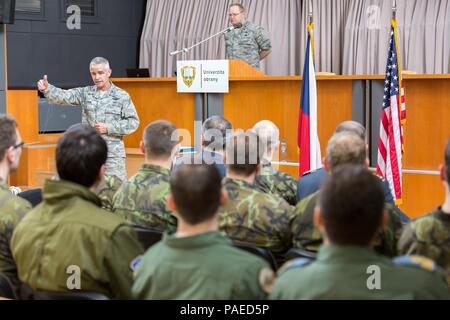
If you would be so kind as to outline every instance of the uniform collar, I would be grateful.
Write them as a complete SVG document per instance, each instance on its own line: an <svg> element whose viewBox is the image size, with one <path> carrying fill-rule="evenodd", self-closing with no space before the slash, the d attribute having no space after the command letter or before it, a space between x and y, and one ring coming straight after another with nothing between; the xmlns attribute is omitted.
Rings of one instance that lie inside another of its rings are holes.
<svg viewBox="0 0 450 320"><path fill-rule="evenodd" d="M110 79L110 84L111 84L110 88L105 92L104 93L102 96L114 95L116 91L116 87ZM101 93L97 88L95 84L92 87L96 95L100 95Z"/></svg>
<svg viewBox="0 0 450 320"><path fill-rule="evenodd" d="M140 171L148 173L156 173L164 175L170 175L170 170L160 166L149 164L143 164L140 170Z"/></svg>
<svg viewBox="0 0 450 320"><path fill-rule="evenodd" d="M44 202L51 203L58 203L62 200L74 197L78 197L84 200L92 203L98 206L101 206L101 201L96 194L95 194L87 188L79 184L63 180L47 180L44 185L43 190L43 196Z"/></svg>
<svg viewBox="0 0 450 320"><path fill-rule="evenodd" d="M231 244L231 241L226 237L217 231L211 231L187 237L177 238L175 234L171 234L165 233L163 237L163 243L170 247L174 248L183 249L191 249L196 248L209 247L218 244Z"/></svg>
<svg viewBox="0 0 450 320"><path fill-rule="evenodd" d="M223 180L223 185L227 186L228 185L234 185L241 188L246 189L255 189L255 186L243 180L238 179L234 179L226 177Z"/></svg>
<svg viewBox="0 0 450 320"><path fill-rule="evenodd" d="M341 261L347 263L350 261L365 261L375 259L381 259L371 248L361 246L345 245L333 245L322 245L319 250L317 260L322 262L337 261Z"/></svg>

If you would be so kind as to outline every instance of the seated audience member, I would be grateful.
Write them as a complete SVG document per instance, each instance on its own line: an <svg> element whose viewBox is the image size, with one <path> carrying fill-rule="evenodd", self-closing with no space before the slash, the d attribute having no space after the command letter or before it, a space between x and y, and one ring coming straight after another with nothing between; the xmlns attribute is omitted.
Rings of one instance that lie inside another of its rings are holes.
<svg viewBox="0 0 450 320"><path fill-rule="evenodd" d="M367 150L365 143L359 136L349 132L342 132L333 135L329 141L327 147L327 153L324 161L325 171L332 173L339 166L345 164L351 164L358 165L368 168ZM295 218L292 224L292 231L294 239L293 243L294 247L310 251L317 252L323 240L318 228L313 224L314 211L320 191L318 191L303 200L295 207L294 214ZM397 255L396 244L399 238L403 224L397 208L390 203L386 203L386 208L389 213L389 220L386 226L378 235L375 240L374 245L375 250L379 253L387 256L392 257ZM382 181L378 176L374 175L381 185Z"/></svg>
<svg viewBox="0 0 450 320"><path fill-rule="evenodd" d="M231 133L232 127L231 123L226 119L220 116L213 116L204 121L202 128L201 143L202 147L201 151L193 155L191 154L184 155L176 160L175 167L179 166L181 164L205 164L214 165L219 171L222 178L226 176L226 170L223 158L224 151L228 134Z"/></svg>
<svg viewBox="0 0 450 320"><path fill-rule="evenodd" d="M168 196L170 188L169 183L171 165L179 150L179 141L177 129L173 124L167 121L155 121L147 126L144 131L143 138L143 143L141 140L140 149L145 155L145 162L139 171L127 181L124 182L113 198L113 211L118 214L126 218L126 220L134 224L154 229L160 231L175 231L177 220L173 213L166 205L166 197Z"/></svg>
<svg viewBox="0 0 450 320"><path fill-rule="evenodd" d="M224 180L224 186L228 192L229 202L219 210L219 229L224 232L235 242L245 244L267 248L272 252L278 263L283 262L286 251L291 247L292 239L290 228L292 207L280 197L262 192L255 186L255 179L261 167L260 161L265 147L260 143L257 135L250 131L246 133L236 133L227 141L225 161L227 165L227 176Z"/></svg>
<svg viewBox="0 0 450 320"><path fill-rule="evenodd" d="M220 173L212 166L204 164L198 165L183 164L173 172L170 181L171 193L168 199L168 204L171 209L176 212L179 219L176 233L172 235L166 233L162 241L156 244L147 251L138 265L136 271L136 279L132 289L134 297L140 299L207 299L211 300L236 299L263 299L270 290L274 275L266 262L258 257L232 246L230 240L218 232L218 208L226 202L226 192L222 189Z"/></svg>
<svg viewBox="0 0 450 320"><path fill-rule="evenodd" d="M319 190L322 183L326 177L327 173L323 167L314 171L308 172L306 173L299 179L297 191L297 198L298 202ZM335 134L343 132L349 132L353 133L357 135L364 141L366 140L366 131L364 127L359 123L355 121L344 121L335 128ZM388 181L383 180L383 184L385 191L385 201L394 205L394 201ZM401 212L402 220L408 222L409 218Z"/></svg>
<svg viewBox="0 0 450 320"><path fill-rule="evenodd" d="M253 128L253 129L257 134L260 140L265 146L265 151L262 160L262 168L256 178L256 185L262 192L274 194L286 200L290 205L295 206L297 203L296 196L297 198L297 182L294 177L289 174L279 171L273 167L271 163L279 147L279 130L272 121L264 120L257 123Z"/></svg>
<svg viewBox="0 0 450 320"><path fill-rule="evenodd" d="M384 209L384 192L379 179L366 168L359 165L345 165L336 169L325 181L313 219L323 235L324 243L320 250L316 261L299 259L288 262L279 270L270 298L275 299L450 299L450 293L442 275L436 270L433 261L423 257L400 257L390 260L375 253L371 248L370 244L387 221L388 217Z"/></svg>
<svg viewBox="0 0 450 320"><path fill-rule="evenodd" d="M450 180L450 140L446 146L444 158L445 158L445 165L441 165L440 170L440 178L445 190L445 199L443 204L430 213L414 220L405 227L399 241L398 248L400 253L408 255L413 254L417 254L425 256L435 261L441 267L445 270L447 281L450 285L450 188L449 184Z"/></svg>
<svg viewBox="0 0 450 320"><path fill-rule="evenodd" d="M8 180L9 174L18 168L23 146L23 142L15 120L11 117L7 115L0 115L0 271L6 275L17 290L20 284L18 279L16 266L11 253L10 244L13 232L19 222L32 207L30 203L22 198L13 195L10 191L8 185Z"/></svg>
<svg viewBox="0 0 450 320"><path fill-rule="evenodd" d="M16 263L20 280L36 290L55 291L64 291L77 290L99 292L111 298L130 298L133 275L129 264L144 251L134 231L122 218L115 216L100 208L101 203L96 193L99 185L104 175L107 156L107 146L105 140L94 129L87 125L78 124L69 128L59 141L56 150L56 164L59 180L46 180L43 190L43 202L28 213L16 228L11 241L11 250Z"/></svg>
<svg viewBox="0 0 450 320"><path fill-rule="evenodd" d="M100 199L102 204L102 208L112 212L113 206L113 198L115 194L121 186L123 182L120 178L115 175L105 175L103 180L100 185L98 189L98 196Z"/></svg>

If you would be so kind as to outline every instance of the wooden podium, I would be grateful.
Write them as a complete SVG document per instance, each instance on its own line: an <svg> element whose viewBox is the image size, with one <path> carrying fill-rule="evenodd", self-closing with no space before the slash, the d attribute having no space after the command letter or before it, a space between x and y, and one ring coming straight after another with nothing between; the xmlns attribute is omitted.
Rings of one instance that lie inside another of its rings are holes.
<svg viewBox="0 0 450 320"><path fill-rule="evenodd" d="M267 77L266 75L259 70L243 61L239 60L229 60L229 74L230 80L238 78L256 78Z"/></svg>

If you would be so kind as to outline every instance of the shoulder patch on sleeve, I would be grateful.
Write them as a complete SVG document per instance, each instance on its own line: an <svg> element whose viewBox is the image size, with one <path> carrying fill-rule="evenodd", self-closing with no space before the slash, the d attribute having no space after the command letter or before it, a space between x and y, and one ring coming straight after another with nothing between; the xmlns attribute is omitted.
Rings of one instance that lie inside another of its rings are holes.
<svg viewBox="0 0 450 320"><path fill-rule="evenodd" d="M395 265L413 267L413 268L425 270L429 272L437 272L438 268L435 262L427 257L415 255L411 255L413 256L401 256L397 257L392 260Z"/></svg>
<svg viewBox="0 0 450 320"><path fill-rule="evenodd" d="M272 291L273 284L275 280L275 275L272 269L267 267L265 267L260 270L259 275L259 284L262 291L268 294Z"/></svg>
<svg viewBox="0 0 450 320"><path fill-rule="evenodd" d="M140 255L130 262L130 268L136 276L136 274L137 270L142 260L142 255Z"/></svg>
<svg viewBox="0 0 450 320"><path fill-rule="evenodd" d="M279 275L280 275L292 269L299 268L303 267L309 264L315 260L304 258L298 258L296 259L295 259L288 261L281 266L277 273Z"/></svg>

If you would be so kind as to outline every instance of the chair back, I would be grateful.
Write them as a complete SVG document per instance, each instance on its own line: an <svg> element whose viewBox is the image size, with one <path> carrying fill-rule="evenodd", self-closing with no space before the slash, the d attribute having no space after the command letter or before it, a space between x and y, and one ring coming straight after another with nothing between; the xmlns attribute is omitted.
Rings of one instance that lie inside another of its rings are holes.
<svg viewBox="0 0 450 320"><path fill-rule="evenodd" d="M138 237L138 239L143 246L145 250L146 250L156 243L161 240L163 236L163 232L161 231L134 225L133 228L136 232Z"/></svg>
<svg viewBox="0 0 450 320"><path fill-rule="evenodd" d="M258 256L262 258L267 261L273 270L275 271L277 267L277 264L275 259L272 253L267 248L263 248L261 247L238 243L234 243L233 245L238 248Z"/></svg>

